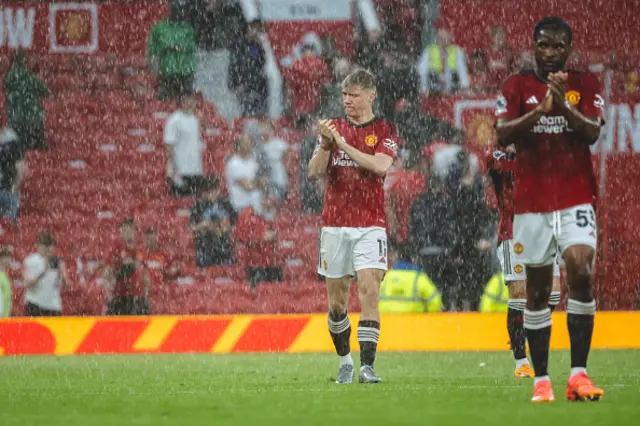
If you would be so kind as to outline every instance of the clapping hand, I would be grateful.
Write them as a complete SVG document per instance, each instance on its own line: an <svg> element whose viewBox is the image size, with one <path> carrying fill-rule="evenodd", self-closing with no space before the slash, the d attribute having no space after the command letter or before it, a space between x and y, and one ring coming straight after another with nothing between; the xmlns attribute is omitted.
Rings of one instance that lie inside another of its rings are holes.
<svg viewBox="0 0 640 426"><path fill-rule="evenodd" d="M550 73L548 76L548 83L549 91L553 99L554 104L561 107L565 106L565 101L566 83L568 76L568 74L564 72L560 71L556 73Z"/></svg>

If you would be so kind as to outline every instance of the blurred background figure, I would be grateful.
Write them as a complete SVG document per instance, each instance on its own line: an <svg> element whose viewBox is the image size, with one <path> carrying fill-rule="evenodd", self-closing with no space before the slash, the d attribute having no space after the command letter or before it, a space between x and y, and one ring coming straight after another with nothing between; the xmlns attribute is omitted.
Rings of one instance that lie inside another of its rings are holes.
<svg viewBox="0 0 640 426"><path fill-rule="evenodd" d="M9 126L18 134L19 138L25 149L32 150L44 150L49 149L45 140L44 126L45 124L42 100L49 96L49 91L46 85L27 67L25 54L20 49L14 52L9 70L4 77L4 86Z"/></svg>
<svg viewBox="0 0 640 426"><path fill-rule="evenodd" d="M148 50L149 68L159 75L158 96L160 100L178 100L183 94L193 92L197 48L195 31L193 26L188 20L188 0L173 0L170 4L170 10L169 17L156 23L152 28L148 40Z"/></svg>
<svg viewBox="0 0 640 426"><path fill-rule="evenodd" d="M444 309L448 311L477 311L485 285L499 269L492 254L496 236L495 219L489 210L485 201L483 179L479 172L478 158L459 146L449 146L440 149L435 153L428 188L412 207L409 232L411 246L425 272L439 288L442 294Z"/></svg>
<svg viewBox="0 0 640 426"><path fill-rule="evenodd" d="M274 282L283 280L283 262L279 252L279 240L275 225L279 212L277 195L271 191L266 191L262 196L260 202L254 206L247 208L239 215L235 233L236 249L239 264L245 267L247 279L253 288L260 282Z"/></svg>
<svg viewBox="0 0 640 426"><path fill-rule="evenodd" d="M207 177L198 200L193 206L190 213L189 227L194 236L195 244L197 265L203 268L214 265L229 265L233 263L233 255L231 237L231 226L235 221L236 215L230 203L221 197L221 191L218 179L214 177Z"/></svg>
<svg viewBox="0 0 640 426"><path fill-rule="evenodd" d="M260 188L259 173L260 165L250 137L244 133L234 141L234 153L227 162L226 167L226 186L228 190L231 204L236 212L239 213L246 208L258 204L261 196Z"/></svg>
<svg viewBox="0 0 640 426"><path fill-rule="evenodd" d="M418 75L420 79L420 92L425 94L442 93L450 93L469 88L470 82L465 53L463 48L453 43L452 36L448 30L444 29L438 29L436 39L436 43L426 47L418 60L416 67Z"/></svg>
<svg viewBox="0 0 640 426"><path fill-rule="evenodd" d="M382 313L411 313L442 312L442 302L440 293L436 287L422 270L420 266L413 264L408 257L400 256L386 274L380 289L380 294L379 311Z"/></svg>
<svg viewBox="0 0 640 426"><path fill-rule="evenodd" d="M166 121L164 131L164 142L166 146L167 158L167 175L169 186L169 193L174 196L184 196L197 194L202 184L203 178L203 158L204 145L201 139L201 129L200 120L195 111L196 103L195 93L190 92L180 94L178 103L179 107Z"/></svg>
<svg viewBox="0 0 640 426"><path fill-rule="evenodd" d="M20 198L20 190L27 173L27 169L24 158L24 146L19 139L19 136L11 128L5 128L0 131L0 217L6 218L10 219L14 229L17 229L17 221L19 212Z"/></svg>
<svg viewBox="0 0 640 426"><path fill-rule="evenodd" d="M62 300L59 289L66 286L67 282L62 261L54 252L55 248L55 240L52 234L44 232L39 235L37 243L37 250L25 258L23 265L23 279L26 290L25 295L25 315L30 316L62 316Z"/></svg>
<svg viewBox="0 0 640 426"><path fill-rule="evenodd" d="M265 69L266 61L266 54L262 39L264 32L261 20L255 19L247 24L245 34L232 46L229 67L229 88L234 91L241 108L241 116L246 117L263 117L267 114L268 81Z"/></svg>
<svg viewBox="0 0 640 426"><path fill-rule="evenodd" d="M9 268L10 268L13 256L11 249L7 247L2 247L0 250L0 318L10 317L12 314L12 283L9 277Z"/></svg>
<svg viewBox="0 0 640 426"><path fill-rule="evenodd" d="M265 173L268 175L269 183L272 186L281 202L285 200L288 184L288 179L286 167L289 160L289 144L281 138L277 137L274 132L275 128L272 122L266 120L260 123L259 134L259 147L264 164L266 168Z"/></svg>

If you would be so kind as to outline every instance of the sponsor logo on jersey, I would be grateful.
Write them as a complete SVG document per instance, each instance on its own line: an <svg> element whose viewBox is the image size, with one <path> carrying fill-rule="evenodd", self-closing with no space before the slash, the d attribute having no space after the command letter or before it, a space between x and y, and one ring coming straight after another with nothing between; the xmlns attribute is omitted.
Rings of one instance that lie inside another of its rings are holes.
<svg viewBox="0 0 640 426"><path fill-rule="evenodd" d="M524 269L522 265L518 264L517 263L514 267L514 272L518 274L520 274L522 273Z"/></svg>
<svg viewBox="0 0 640 426"><path fill-rule="evenodd" d="M506 98L502 95L499 95L496 102L496 108L495 115L498 116L507 112L507 102Z"/></svg>
<svg viewBox="0 0 640 426"><path fill-rule="evenodd" d="M351 160L349 156L342 150L340 150L337 156L333 157L332 161L332 165L334 166L349 167L359 167L357 163L355 161Z"/></svg>
<svg viewBox="0 0 640 426"><path fill-rule="evenodd" d="M517 241L514 245L514 252L517 254L522 254L523 250L524 249L522 244L518 242Z"/></svg>
<svg viewBox="0 0 640 426"><path fill-rule="evenodd" d="M542 116L531 130L532 133L541 134L559 134L572 131L568 126L568 122L564 116Z"/></svg>
<svg viewBox="0 0 640 426"><path fill-rule="evenodd" d="M565 93L565 99L570 105L574 106L580 103L581 97L580 93L574 90L571 90Z"/></svg>
<svg viewBox="0 0 640 426"><path fill-rule="evenodd" d="M367 146L372 147L376 146L378 140L376 135L369 135L365 137L365 142Z"/></svg>
<svg viewBox="0 0 640 426"><path fill-rule="evenodd" d="M395 154L397 152L398 146L396 142L393 139L389 138L388 138L383 141L383 146L390 150Z"/></svg>

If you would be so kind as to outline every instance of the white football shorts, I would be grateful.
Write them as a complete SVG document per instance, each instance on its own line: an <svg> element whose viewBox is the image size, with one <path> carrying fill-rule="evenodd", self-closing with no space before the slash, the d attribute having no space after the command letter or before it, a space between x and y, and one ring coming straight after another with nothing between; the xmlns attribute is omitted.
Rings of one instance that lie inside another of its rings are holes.
<svg viewBox="0 0 640 426"><path fill-rule="evenodd" d="M497 255L499 259L506 282L517 281L522 281L526 280L526 272L524 264L520 260L517 254L515 253L513 240L506 240L501 242L497 249ZM560 277L560 269L561 257L560 253L557 253L554 264L553 275L555 277Z"/></svg>
<svg viewBox="0 0 640 426"><path fill-rule="evenodd" d="M364 269L376 269L387 270L387 237L385 228L377 227L351 228L346 227L322 227L320 235L320 251L318 273L327 278L341 278L347 276L355 276L357 271Z"/></svg>
<svg viewBox="0 0 640 426"><path fill-rule="evenodd" d="M586 245L596 249L597 245L597 231L594 207L590 204L584 204L549 213L538 213L516 214L514 218L513 231L513 248L521 264L534 266L539 265L548 265L554 262L557 253L563 254L567 248L576 245Z"/></svg>

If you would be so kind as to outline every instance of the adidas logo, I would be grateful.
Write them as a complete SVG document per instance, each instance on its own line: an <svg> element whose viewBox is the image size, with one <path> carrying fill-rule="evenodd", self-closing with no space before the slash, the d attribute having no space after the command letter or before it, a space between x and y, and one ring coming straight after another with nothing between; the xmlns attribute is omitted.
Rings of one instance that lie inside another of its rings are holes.
<svg viewBox="0 0 640 426"><path fill-rule="evenodd" d="M535 96L531 96L528 100L527 98L526 104L537 104L539 103L536 97Z"/></svg>

